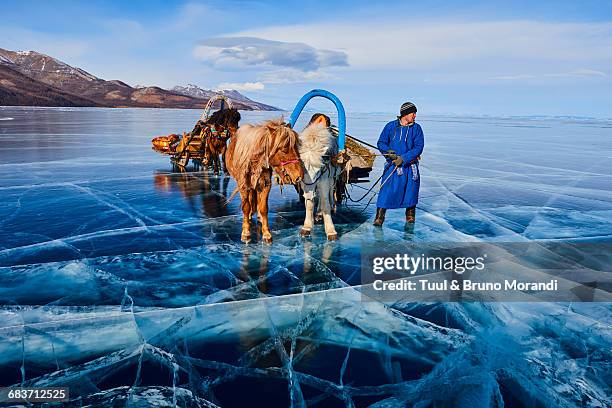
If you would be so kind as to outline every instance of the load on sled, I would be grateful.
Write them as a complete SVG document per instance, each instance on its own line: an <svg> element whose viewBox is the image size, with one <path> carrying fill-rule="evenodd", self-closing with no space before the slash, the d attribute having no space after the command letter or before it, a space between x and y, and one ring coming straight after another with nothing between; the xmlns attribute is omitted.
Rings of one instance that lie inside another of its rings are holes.
<svg viewBox="0 0 612 408"><path fill-rule="evenodd" d="M228 139L236 132L240 118L240 113L232 105L230 100L223 95L214 95L208 102L194 129L190 132L185 132L181 135L175 134L155 137L152 141L152 149L159 153L169 155L172 163L174 170L184 171L191 160L195 168L199 169L211 165L217 175L221 167L226 171L224 158ZM210 115L213 104L220 100L220 109Z"/></svg>

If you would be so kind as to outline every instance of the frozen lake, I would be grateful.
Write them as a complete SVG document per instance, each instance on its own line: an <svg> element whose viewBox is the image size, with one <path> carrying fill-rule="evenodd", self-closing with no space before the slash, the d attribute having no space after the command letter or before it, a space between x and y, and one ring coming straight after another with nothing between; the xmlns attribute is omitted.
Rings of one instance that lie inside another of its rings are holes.
<svg viewBox="0 0 612 408"><path fill-rule="evenodd" d="M376 202L342 205L334 217L340 240L328 244L321 224L307 241L297 236L305 212L293 188L272 188L269 219L275 243L243 245L240 241L240 198L224 205L236 185L232 179L207 173L172 174L169 159L151 150L151 137L191 130L200 113L194 110L62 108L0 108L0 385L70 386L72 396L93 405L110 406L112 398L123 398L135 406L156 398L183 406L245 406L256 400L267 406L402 406L419 401L455 401L458 406L570 406L610 406L611 308L609 303L408 303L393 305L363 301L351 285L359 283L362 247L403 243L472 242L602 244L612 243L612 121L591 119L418 116L426 142L421 168L421 192L415 228L405 228L403 210L389 211L383 229L371 227ZM348 113L348 133L374 144L390 115ZM279 116L274 112L242 112L242 124ZM362 197L368 184L350 188L352 197ZM371 180L379 177L383 163L378 159ZM610 274L609 258L603 257L604 272Z"/></svg>

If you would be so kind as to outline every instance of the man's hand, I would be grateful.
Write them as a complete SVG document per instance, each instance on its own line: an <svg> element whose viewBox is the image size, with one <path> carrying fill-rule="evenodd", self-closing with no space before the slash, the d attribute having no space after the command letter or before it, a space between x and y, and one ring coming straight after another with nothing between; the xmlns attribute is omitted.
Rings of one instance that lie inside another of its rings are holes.
<svg viewBox="0 0 612 408"><path fill-rule="evenodd" d="M403 162L403 160L401 156L398 156L391 162L397 166L401 166Z"/></svg>
<svg viewBox="0 0 612 408"><path fill-rule="evenodd" d="M394 160L398 157L396 153L395 155L395 151L390 149L385 154L385 156L389 159L393 161Z"/></svg>

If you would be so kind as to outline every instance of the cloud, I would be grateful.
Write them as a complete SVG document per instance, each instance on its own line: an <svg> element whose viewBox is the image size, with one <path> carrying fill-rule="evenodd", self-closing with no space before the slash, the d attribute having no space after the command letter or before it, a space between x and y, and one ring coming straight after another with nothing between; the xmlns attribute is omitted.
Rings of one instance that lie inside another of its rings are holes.
<svg viewBox="0 0 612 408"><path fill-rule="evenodd" d="M176 15L168 19L166 28L172 31L183 31L197 29L201 36L202 30L206 30L209 32L216 32L219 26L223 26L234 17L223 8L217 8L210 5L194 2L189 2L179 6ZM206 22L213 22L216 24L203 24Z"/></svg>
<svg viewBox="0 0 612 408"><path fill-rule="evenodd" d="M146 31L142 24L138 21L127 19L109 19L101 22L101 25L110 31L115 32L121 32L125 35L130 35L134 33L141 33Z"/></svg>
<svg viewBox="0 0 612 408"><path fill-rule="evenodd" d="M511 66L530 70L536 66L540 70L550 69L550 63L556 63L560 70L570 70L569 66L579 64L595 64L606 68L612 66L612 22L594 22L576 23L531 21L527 20L459 22L432 19L426 20L415 20L407 24L400 18L390 18L382 22L372 18L368 21L320 22L307 24L264 27L235 33L236 36L264 37L272 40L288 42L303 41L313 47L322 47L340 50L350 59L352 68L358 70L393 70L398 71L433 70L439 72L473 72L480 76L483 71L498 72Z"/></svg>
<svg viewBox="0 0 612 408"><path fill-rule="evenodd" d="M261 67L265 68L276 67L289 68L306 72L316 71L322 68L331 67L342 67L349 66L346 52L316 48L301 42L293 42L273 41L255 37L217 37L204 40L194 49L193 54L197 59L211 63L216 67Z"/></svg>
<svg viewBox="0 0 612 408"><path fill-rule="evenodd" d="M262 82L253 82L237 83L226 82L218 84L217 89L230 89L240 91L255 91L262 90L266 87Z"/></svg>
<svg viewBox="0 0 612 408"><path fill-rule="evenodd" d="M568 75L581 76L588 76L603 77L607 76L607 74L601 71L594 70L590 69L578 69L567 73Z"/></svg>
<svg viewBox="0 0 612 408"><path fill-rule="evenodd" d="M608 75L601 71L594 70L590 69L577 69L572 71L560 73L531 74L519 74L515 75L495 76L490 79L497 80L522 80L544 78L569 77L605 77Z"/></svg>
<svg viewBox="0 0 612 408"><path fill-rule="evenodd" d="M154 35L151 31L146 29L140 22L128 19L108 19L100 22L100 25L108 31L103 38L97 41L97 45L104 45L113 48L131 49L143 47L154 43L153 39ZM119 48L117 44L122 44Z"/></svg>
<svg viewBox="0 0 612 408"><path fill-rule="evenodd" d="M518 74L516 75L509 75L492 77L491 79L496 80L508 80L510 81L517 80L532 79L536 77L534 75L526 74Z"/></svg>
<svg viewBox="0 0 612 408"><path fill-rule="evenodd" d="M268 71L260 74L258 78L261 82L272 84L288 84L297 83L320 82L326 80L337 79L334 75L320 70L314 71L309 71L305 72L300 70L288 68L278 70Z"/></svg>

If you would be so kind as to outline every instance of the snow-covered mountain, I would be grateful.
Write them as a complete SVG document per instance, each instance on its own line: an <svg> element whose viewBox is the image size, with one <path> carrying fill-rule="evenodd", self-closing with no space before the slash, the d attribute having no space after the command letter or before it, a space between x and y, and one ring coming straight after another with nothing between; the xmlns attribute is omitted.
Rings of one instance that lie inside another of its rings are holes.
<svg viewBox="0 0 612 408"><path fill-rule="evenodd" d="M231 89L227 90L215 89L210 90L208 89L203 89L196 85L192 84L188 84L185 86L176 86L171 89L171 91L177 93L188 96L205 99L208 99L216 94L222 94L234 102L248 106L253 110L281 110L275 107L254 101L235 90Z"/></svg>
<svg viewBox="0 0 612 408"><path fill-rule="evenodd" d="M0 60L5 63L13 64L19 67L19 71L26 75L36 79L43 76L67 77L87 81L95 81L100 79L97 77L79 68L73 67L61 61L47 55L32 51L18 51L14 52L8 50L0 49Z"/></svg>
<svg viewBox="0 0 612 408"><path fill-rule="evenodd" d="M176 86L170 89L172 91L181 94L206 99L210 98L214 93L210 90L205 90L195 85L191 84L187 84L186 86Z"/></svg>

